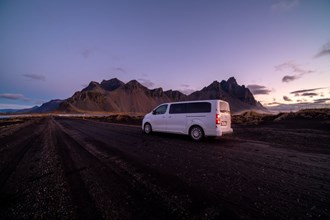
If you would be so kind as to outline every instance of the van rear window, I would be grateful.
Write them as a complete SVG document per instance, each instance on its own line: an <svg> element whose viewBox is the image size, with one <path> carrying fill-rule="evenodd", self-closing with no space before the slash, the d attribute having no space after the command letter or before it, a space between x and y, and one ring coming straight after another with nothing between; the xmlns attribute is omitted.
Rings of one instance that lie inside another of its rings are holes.
<svg viewBox="0 0 330 220"><path fill-rule="evenodd" d="M220 112L230 112L229 105L228 103L224 102L220 102Z"/></svg>
<svg viewBox="0 0 330 220"><path fill-rule="evenodd" d="M185 103L171 104L169 112L171 114L190 113L206 113L211 112L211 103L207 102L198 102L194 103Z"/></svg>

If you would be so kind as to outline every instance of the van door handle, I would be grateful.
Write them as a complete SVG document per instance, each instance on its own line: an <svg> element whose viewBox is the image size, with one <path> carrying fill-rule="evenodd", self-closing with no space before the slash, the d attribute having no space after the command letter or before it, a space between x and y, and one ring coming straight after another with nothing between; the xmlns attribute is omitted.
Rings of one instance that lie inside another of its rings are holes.
<svg viewBox="0 0 330 220"><path fill-rule="evenodd" d="M171 118L171 116L168 117Z"/></svg>

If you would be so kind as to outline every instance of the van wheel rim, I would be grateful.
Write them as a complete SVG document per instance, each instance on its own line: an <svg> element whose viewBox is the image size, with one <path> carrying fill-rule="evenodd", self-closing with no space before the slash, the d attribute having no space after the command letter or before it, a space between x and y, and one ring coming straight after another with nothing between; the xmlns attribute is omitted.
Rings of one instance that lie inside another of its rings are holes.
<svg viewBox="0 0 330 220"><path fill-rule="evenodd" d="M150 133L150 129L151 131L150 126L149 124L148 124L146 125L145 126L145 133Z"/></svg>
<svg viewBox="0 0 330 220"><path fill-rule="evenodd" d="M196 128L195 127L192 131L192 137L195 139L200 139L200 138L202 134L200 129Z"/></svg>

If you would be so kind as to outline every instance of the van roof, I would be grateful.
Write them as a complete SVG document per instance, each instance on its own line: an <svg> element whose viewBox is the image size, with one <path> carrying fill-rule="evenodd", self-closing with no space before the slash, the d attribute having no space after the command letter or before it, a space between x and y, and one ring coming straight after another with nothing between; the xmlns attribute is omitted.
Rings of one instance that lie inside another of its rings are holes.
<svg viewBox="0 0 330 220"><path fill-rule="evenodd" d="M212 103L220 101L219 102L227 103L227 104L229 103L223 100L217 99L213 99L211 100L197 100L185 101L173 102L163 103L158 105L167 104L172 104L176 103L174 104L181 103L189 103L204 102L214 102Z"/></svg>

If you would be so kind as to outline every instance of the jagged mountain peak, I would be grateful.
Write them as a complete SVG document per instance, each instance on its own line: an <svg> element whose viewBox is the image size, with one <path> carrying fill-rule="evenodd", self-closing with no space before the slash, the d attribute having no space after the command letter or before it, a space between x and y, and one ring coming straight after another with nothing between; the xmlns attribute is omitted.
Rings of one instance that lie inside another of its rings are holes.
<svg viewBox="0 0 330 220"><path fill-rule="evenodd" d="M217 90L220 88L220 83L216 80L214 81L209 85L203 88L202 91Z"/></svg>
<svg viewBox="0 0 330 220"><path fill-rule="evenodd" d="M108 91L111 91L115 90L120 87L124 85L124 83L118 79L117 78L113 78L109 80L102 80L101 85L102 88Z"/></svg>
<svg viewBox="0 0 330 220"><path fill-rule="evenodd" d="M112 78L108 80L102 80L101 84L104 82L110 82L117 83L121 83L123 82L118 79L118 78L114 77L116 78Z"/></svg>
<svg viewBox="0 0 330 220"><path fill-rule="evenodd" d="M130 81L124 85L125 89L134 89L141 88L145 90L149 90L148 89L136 80L132 80Z"/></svg>
<svg viewBox="0 0 330 220"><path fill-rule="evenodd" d="M132 80L131 80L126 84L129 85L143 85L136 80L134 79Z"/></svg>
<svg viewBox="0 0 330 220"><path fill-rule="evenodd" d="M234 85L238 85L238 84L235 78L234 77L230 77L227 81L228 84Z"/></svg>
<svg viewBox="0 0 330 220"><path fill-rule="evenodd" d="M163 90L160 86L159 88L151 89L151 91L158 92L163 92Z"/></svg>
<svg viewBox="0 0 330 220"><path fill-rule="evenodd" d="M186 95L181 92L177 90L168 90L164 92L166 96L170 98L171 100L176 101L183 101L187 100L187 95Z"/></svg>
<svg viewBox="0 0 330 220"><path fill-rule="evenodd" d="M231 96L236 98L243 102L252 106L259 106L253 95L248 88L247 88L243 85L239 85L234 77L230 77L227 81L223 80L222 80L220 84L222 89L226 92Z"/></svg>
<svg viewBox="0 0 330 220"><path fill-rule="evenodd" d="M100 84L98 82L92 81L91 81L87 87L82 90L83 91L88 91L97 89L101 88Z"/></svg>
<svg viewBox="0 0 330 220"><path fill-rule="evenodd" d="M147 92L150 96L155 97L162 97L164 96L164 92L162 88L160 87L158 88L152 89Z"/></svg>

